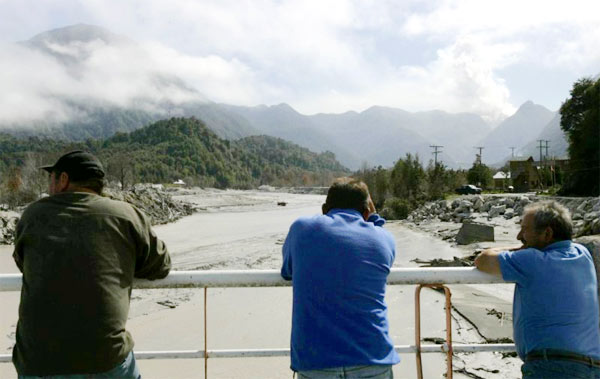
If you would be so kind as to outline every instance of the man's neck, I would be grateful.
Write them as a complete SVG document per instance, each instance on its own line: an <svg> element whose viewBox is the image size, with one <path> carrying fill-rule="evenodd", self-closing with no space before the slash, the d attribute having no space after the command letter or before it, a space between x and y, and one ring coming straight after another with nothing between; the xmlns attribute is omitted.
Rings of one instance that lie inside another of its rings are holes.
<svg viewBox="0 0 600 379"><path fill-rule="evenodd" d="M91 189L85 187L69 185L69 187L62 192L82 192L94 194L99 195L98 193Z"/></svg>
<svg viewBox="0 0 600 379"><path fill-rule="evenodd" d="M545 247L540 248L540 250L546 249L548 247L556 243L564 241L568 241L566 240L553 240L551 241L544 246Z"/></svg>

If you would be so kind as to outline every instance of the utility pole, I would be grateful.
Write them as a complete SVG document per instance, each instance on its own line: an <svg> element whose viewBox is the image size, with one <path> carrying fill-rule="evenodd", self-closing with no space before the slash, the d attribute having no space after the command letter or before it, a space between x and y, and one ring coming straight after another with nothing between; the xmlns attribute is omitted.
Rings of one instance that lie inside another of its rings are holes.
<svg viewBox="0 0 600 379"><path fill-rule="evenodd" d="M511 150L511 157L514 158L514 151L515 147L509 147Z"/></svg>
<svg viewBox="0 0 600 379"><path fill-rule="evenodd" d="M437 161L438 154L442 152L442 151L437 149L442 148L445 146L437 145L431 145L429 146L435 150L432 153L434 156L435 167L437 167L437 165L438 159Z"/></svg>
<svg viewBox="0 0 600 379"><path fill-rule="evenodd" d="M549 156L549 152L548 152L550 140L546 140L544 141L545 143L545 156L547 160Z"/></svg>
<svg viewBox="0 0 600 379"><path fill-rule="evenodd" d="M474 147L474 148L479 150L479 154L475 156L477 157L476 159L479 163L481 166L482 162L482 150L485 148L482 146L477 146L479 147Z"/></svg>
<svg viewBox="0 0 600 379"><path fill-rule="evenodd" d="M552 157L551 166L551 170L552 186L554 187L556 184L556 157L554 156Z"/></svg>
<svg viewBox="0 0 600 379"><path fill-rule="evenodd" d="M540 166L542 163L542 152L543 144L544 140L537 140L537 141L539 144L538 148L539 148L539 160Z"/></svg>

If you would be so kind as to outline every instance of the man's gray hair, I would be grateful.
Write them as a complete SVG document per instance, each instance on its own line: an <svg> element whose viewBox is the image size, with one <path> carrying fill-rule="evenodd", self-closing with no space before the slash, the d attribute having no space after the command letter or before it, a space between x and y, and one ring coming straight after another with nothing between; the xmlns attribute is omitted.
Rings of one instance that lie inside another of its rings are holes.
<svg viewBox="0 0 600 379"><path fill-rule="evenodd" d="M569 210L564 206L555 201L542 201L527 205L524 209L524 214L531 213L534 215L534 226L537 232L549 227L553 230L553 239L557 241L566 240L572 240L573 226Z"/></svg>

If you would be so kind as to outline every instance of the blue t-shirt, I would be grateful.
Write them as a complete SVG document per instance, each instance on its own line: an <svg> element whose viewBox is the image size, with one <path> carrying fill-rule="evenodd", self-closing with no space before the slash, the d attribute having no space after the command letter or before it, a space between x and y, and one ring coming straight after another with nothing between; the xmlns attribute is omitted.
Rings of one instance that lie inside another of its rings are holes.
<svg viewBox="0 0 600 379"><path fill-rule="evenodd" d="M596 273L590 253L581 245L566 240L551 244L542 250L531 248L514 251L500 252L499 259L503 280L516 282L513 306L513 319L514 339L519 355L523 360L530 351L548 348L564 350L600 359L600 341L599 314Z"/></svg>
<svg viewBox="0 0 600 379"><path fill-rule="evenodd" d="M386 222L377 215L372 215L366 223L358 211L350 209L333 209L325 215L300 218L292 224L283 248L283 265L281 271L282 278L293 281L293 305L291 347L291 368L296 371L363 365L391 365L401 360L395 351L388 331L387 306L384 298L387 277L395 257L395 244L391 234L381 227Z"/></svg>

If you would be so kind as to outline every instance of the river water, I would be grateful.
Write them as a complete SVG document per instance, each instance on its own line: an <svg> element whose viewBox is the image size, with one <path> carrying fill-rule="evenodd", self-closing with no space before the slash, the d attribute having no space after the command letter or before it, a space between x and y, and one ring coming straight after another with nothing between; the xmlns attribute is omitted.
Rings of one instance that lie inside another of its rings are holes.
<svg viewBox="0 0 600 379"><path fill-rule="evenodd" d="M166 242L171 254L174 270L279 269L281 264L281 247L291 223L298 217L320 213L320 208L325 199L323 195L305 195L276 192L197 190L178 195L179 199L194 203L202 210L174 223L154 227L158 236ZM208 349L289 348L291 309L291 287L281 288L244 288L210 289L208 293ZM132 295L132 304L128 326L136 341L136 350L170 350L203 349L203 291L196 289L170 289L166 290L135 290ZM389 222L386 227L395 237L397 249L396 267L415 267L414 259L450 258L465 255L464 251L420 231L410 229L397 222ZM288 357L209 359L209 378L291 378ZM390 286L386 297L389 307L390 333L396 345L414 345L414 286ZM469 370L469 375L455 373L455 377L518 378L518 361L502 360L497 353L479 353L454 357L455 368ZM199 360L139 360L144 378L203 378L203 363ZM422 296L422 337L445 338L444 300L438 292L425 290ZM3 336L2 351L7 354L14 341L18 293L2 293L2 331ZM454 342L480 343L484 340L471 325L455 312L453 316ZM443 354L424 354L424 378L442 378L445 370L445 359ZM404 354L400 364L393 368L396 378L415 378L415 354ZM10 247L0 247L0 266L3 272L16 272L9 258ZM0 377L13 377L14 369L8 364L0 364Z"/></svg>
<svg viewBox="0 0 600 379"><path fill-rule="evenodd" d="M326 197L322 195L314 195L232 190L219 192L212 191L175 197L193 203L203 208L202 212L187 217L175 223L155 227L157 233L167 244L172 255L175 268L180 270L222 268L232 269L251 268L279 268L281 263L281 247L291 223L300 216L307 216L321 213L321 205ZM399 222L388 222L386 228L395 236L397 247L396 267L416 266L411 260L415 259L450 258L463 255L465 251L452 247L444 241L435 239L426 234L417 232L404 227ZM221 201L209 199L214 196L226 198ZM285 202L286 206L278 206L277 202Z"/></svg>
<svg viewBox="0 0 600 379"><path fill-rule="evenodd" d="M172 224L156 227L157 234L167 242L172 254L175 269L187 270L204 269L279 269L281 264L281 247L291 223L300 216L318 214L326 196L248 191L226 191L214 193L192 193L179 198L197 204L203 211ZM214 348L268 348L288 346L291 311L291 288L262 288L258 289L230 289L212 290L208 300L219 310L212 319L215 326ZM394 267L415 267L414 259L450 258L465 256L465 250L457 248L424 232L407 228L401 222L388 222L385 227L392 233L396 241L397 254ZM386 299L389 305L390 332L396 344L414 344L414 286L389 286ZM211 366L219 377L235 377L242 374L251 377L289 378L288 358L249 359L213 360ZM486 353L455 358L457 368L463 367L480 377L519 377L514 367L519 363L501 361L500 354ZM445 338L445 320L443 310L443 296L427 289L423 294L422 337ZM454 314L454 341L469 343L479 343L484 341L474 328L459 315ZM424 357L425 378L442 377L445 369L444 355L427 353ZM414 353L402 356L403 362L394 368L396 376L402 378L415 377ZM201 299L190 297L189 303L199 304ZM463 285L456 294L465 297ZM456 373L454 377L473 377ZM468 288L474 293L483 294L475 289ZM505 373L498 372L500 364ZM286 206L277 206L281 202L285 202ZM245 327L231 329L233 325ZM485 301L484 297L476 301Z"/></svg>

